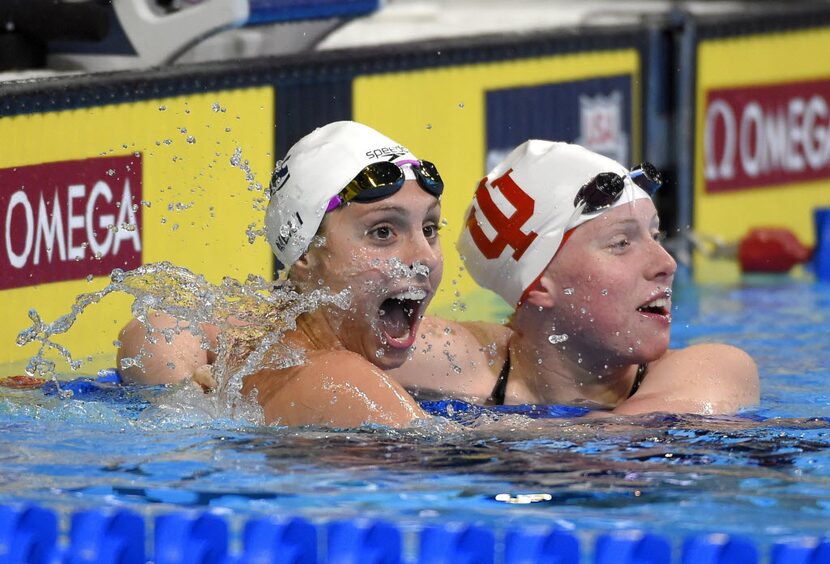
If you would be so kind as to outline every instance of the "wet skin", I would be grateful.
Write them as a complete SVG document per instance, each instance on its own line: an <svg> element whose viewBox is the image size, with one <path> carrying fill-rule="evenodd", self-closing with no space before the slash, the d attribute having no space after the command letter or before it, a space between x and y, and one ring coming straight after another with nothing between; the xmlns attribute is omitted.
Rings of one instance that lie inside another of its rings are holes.
<svg viewBox="0 0 830 564"><path fill-rule="evenodd" d="M550 286L550 294L539 298L539 304L549 308L550 334L569 336L569 340L560 345L585 373L600 375L622 366L653 361L666 352L669 343L671 316L671 288L677 264L660 243L659 218L651 200L642 199L614 209L578 227L546 269L543 277Z"/></svg>
<svg viewBox="0 0 830 564"><path fill-rule="evenodd" d="M255 389L267 421L290 425L319 424L349 427L369 423L403 426L424 415L410 395L383 370L403 364L417 332L421 316L440 282L443 262L438 236L440 204L436 198L423 191L415 181L408 181L396 194L378 202L347 205L327 215L319 233L325 241L313 247L292 266L291 279L303 290L325 287L332 292L347 290L351 293L350 308L345 311L332 307L324 307L299 317L297 331L287 334L285 341L306 350L306 360L302 365L280 370L265 368L245 378L243 393L249 393Z"/></svg>
<svg viewBox="0 0 830 564"><path fill-rule="evenodd" d="M382 369L395 368L403 363L415 338L420 319L440 283L443 271L443 259L438 234L440 202L424 191L414 180L409 180L395 195L377 202L348 204L327 215L320 231L325 244L311 249L292 267L292 278L307 290L323 286L334 292L348 290L351 294L350 310L344 311L332 307L324 310L325 318L342 347L360 355ZM403 315L396 297L413 298L406 300L408 316Z"/></svg>

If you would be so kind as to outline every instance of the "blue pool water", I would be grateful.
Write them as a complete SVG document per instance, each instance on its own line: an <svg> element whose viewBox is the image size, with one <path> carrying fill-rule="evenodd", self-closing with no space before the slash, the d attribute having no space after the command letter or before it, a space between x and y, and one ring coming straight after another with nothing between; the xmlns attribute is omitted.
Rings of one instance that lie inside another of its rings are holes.
<svg viewBox="0 0 830 564"><path fill-rule="evenodd" d="M101 401L63 400L39 391L0 390L0 504L27 500L66 514L85 508L105 506L127 507L150 517L179 508L222 509L232 521L263 514L300 515L317 522L359 516L389 519L408 532L429 524L457 521L487 525L497 530L513 525L556 524L587 537L611 530L639 528L677 538L700 531L748 534L761 546L794 534L826 535L830 527L830 285L786 278L770 278L728 287L676 285L673 347L712 339L744 347L758 362L762 377L762 406L738 418L659 416L601 421L573 419L534 420L519 416L482 417L464 427L439 423L401 432L381 428L338 432L316 429L266 428L239 419L217 418L209 401L189 388L131 390ZM547 493L551 499L519 505L495 499L500 494Z"/></svg>

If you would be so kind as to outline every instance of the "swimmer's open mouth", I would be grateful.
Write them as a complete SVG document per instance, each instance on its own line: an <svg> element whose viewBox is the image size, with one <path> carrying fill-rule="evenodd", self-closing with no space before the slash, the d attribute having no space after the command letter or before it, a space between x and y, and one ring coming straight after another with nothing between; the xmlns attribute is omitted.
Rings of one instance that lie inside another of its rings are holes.
<svg viewBox="0 0 830 564"><path fill-rule="evenodd" d="M657 298L646 303L638 307L637 310L642 313L662 316L671 319L670 309L671 303L669 299L665 298Z"/></svg>
<svg viewBox="0 0 830 564"><path fill-rule="evenodd" d="M387 343L393 348L407 349L414 343L417 327L421 319L426 302L427 292L422 289L411 289L395 295L383 301L379 309L380 327L385 336Z"/></svg>

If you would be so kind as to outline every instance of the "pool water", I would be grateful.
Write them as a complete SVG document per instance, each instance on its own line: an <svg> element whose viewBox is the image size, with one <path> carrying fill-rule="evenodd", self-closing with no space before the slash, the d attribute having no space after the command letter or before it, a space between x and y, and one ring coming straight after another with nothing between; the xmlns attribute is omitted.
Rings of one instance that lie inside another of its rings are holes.
<svg viewBox="0 0 830 564"><path fill-rule="evenodd" d="M210 401L190 387L115 391L109 396L64 400L35 391L0 389L0 504L25 500L65 513L98 506L128 507L150 517L180 508L224 509L231 520L266 514L300 515L317 522L359 516L388 519L407 532L429 524L457 521L480 524L499 530L513 525L556 524L586 537L617 529L644 529L676 539L699 531L748 534L760 547L794 534L825 535L830 528L830 285L783 277L744 281L743 285L714 287L679 283L675 289L673 347L711 340L736 344L749 352L759 364L762 380L762 406L739 417L723 418L658 415L604 420L531 419L521 416L483 417L461 424L436 421L406 432L374 427L357 431L261 427L237 418L217 417ZM537 502L517 504L520 494L547 494Z"/></svg>

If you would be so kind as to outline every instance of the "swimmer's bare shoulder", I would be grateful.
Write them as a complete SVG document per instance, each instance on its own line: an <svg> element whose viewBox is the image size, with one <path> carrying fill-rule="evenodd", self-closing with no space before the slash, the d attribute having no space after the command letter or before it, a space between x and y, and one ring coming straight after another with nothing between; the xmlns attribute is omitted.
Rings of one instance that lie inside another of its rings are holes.
<svg viewBox="0 0 830 564"><path fill-rule="evenodd" d="M663 357L649 364L647 375L636 394L612 411L616 414L636 414L659 412L703 414L735 414L741 409L757 405L759 401L760 389L757 366L754 361L745 351L730 345L710 343L694 345L683 349L670 350Z"/></svg>
<svg viewBox="0 0 830 564"><path fill-rule="evenodd" d="M356 427L366 424L380 424L395 427L405 427L426 416L414 400L394 379L359 355L345 350L313 351L309 353L304 364L284 369L263 369L245 378L242 393L248 396L255 388L267 422L285 425L323 425L345 428Z"/></svg>
<svg viewBox="0 0 830 564"><path fill-rule="evenodd" d="M122 377L126 382L148 385L154 385L174 383L191 376L199 367L211 363L216 359L210 348L215 350L219 331L217 326L209 324L201 324L200 329L210 345L208 349L202 347L202 338L189 331L189 324L164 313L151 313L148 317L148 323L156 330L177 328L169 341L157 333L153 343L149 340L147 327L136 319L132 319L119 333L119 347L116 360ZM141 366L133 365L121 369L123 359L141 357Z"/></svg>
<svg viewBox="0 0 830 564"><path fill-rule="evenodd" d="M498 371L493 372L493 366L501 366L511 331L502 325L479 322L458 322L427 315L422 322L411 357L400 367L388 372L403 386L417 397L454 397L474 402L483 402L488 398L494 384Z"/></svg>

